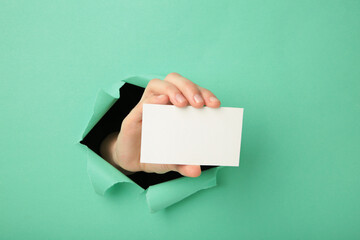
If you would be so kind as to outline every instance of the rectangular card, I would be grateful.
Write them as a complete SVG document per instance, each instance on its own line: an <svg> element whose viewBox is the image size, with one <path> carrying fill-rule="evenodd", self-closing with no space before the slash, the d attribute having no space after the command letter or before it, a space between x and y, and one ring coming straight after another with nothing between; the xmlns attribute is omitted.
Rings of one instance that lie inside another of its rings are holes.
<svg viewBox="0 0 360 240"><path fill-rule="evenodd" d="M143 111L142 132L141 149L141 155L140 162L145 163L169 164L204 165L227 166L239 166L243 113L243 108L238 108L222 107L217 109L205 107L198 109L189 106L181 108L171 105L143 104Z"/></svg>

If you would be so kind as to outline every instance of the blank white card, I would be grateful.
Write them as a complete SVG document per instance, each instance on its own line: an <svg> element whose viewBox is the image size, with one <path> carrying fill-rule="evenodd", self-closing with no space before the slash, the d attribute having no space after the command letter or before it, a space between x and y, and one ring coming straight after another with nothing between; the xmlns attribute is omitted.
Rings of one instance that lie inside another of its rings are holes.
<svg viewBox="0 0 360 240"><path fill-rule="evenodd" d="M237 108L223 107L215 109L206 107L199 109L194 108L190 106L184 108L180 108L170 105L144 104L143 109L142 134L141 147L141 157L140 162L145 163L169 164L204 165L233 166L239 166L243 113L243 108Z"/></svg>

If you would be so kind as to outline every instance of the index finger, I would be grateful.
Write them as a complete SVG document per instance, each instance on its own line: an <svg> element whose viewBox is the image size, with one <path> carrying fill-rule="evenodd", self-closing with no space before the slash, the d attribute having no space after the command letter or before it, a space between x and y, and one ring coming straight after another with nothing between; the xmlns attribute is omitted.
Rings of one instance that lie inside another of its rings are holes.
<svg viewBox="0 0 360 240"><path fill-rule="evenodd" d="M152 79L149 83L145 90L145 91L144 95L153 94L163 95L167 95L169 98L171 103L177 106L178 107L182 107L187 106L188 103L186 99L182 93L174 84L158 79Z"/></svg>

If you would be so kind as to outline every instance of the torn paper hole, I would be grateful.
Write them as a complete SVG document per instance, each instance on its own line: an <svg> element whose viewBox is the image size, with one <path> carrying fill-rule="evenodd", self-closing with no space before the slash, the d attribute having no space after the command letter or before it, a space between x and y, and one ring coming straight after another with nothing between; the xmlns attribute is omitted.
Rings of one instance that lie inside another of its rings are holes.
<svg viewBox="0 0 360 240"><path fill-rule="evenodd" d="M106 191L116 184L121 183L129 183L134 184L138 188L140 192L146 191L146 197L149 208L151 212L155 212L170 206L184 199L201 190L210 188L216 186L216 179L218 171L221 167L212 168L202 172L201 176L196 178L180 177L170 181L163 182L149 186L146 190L138 184L118 170L102 158L88 146L87 151L87 168L88 174L95 191L100 195L104 195ZM149 81L154 78L159 78L159 76L133 76L120 81L105 89L99 91L96 98L93 112L81 138L83 143L88 134L105 114L120 97L119 88L129 84L140 87L145 88Z"/></svg>

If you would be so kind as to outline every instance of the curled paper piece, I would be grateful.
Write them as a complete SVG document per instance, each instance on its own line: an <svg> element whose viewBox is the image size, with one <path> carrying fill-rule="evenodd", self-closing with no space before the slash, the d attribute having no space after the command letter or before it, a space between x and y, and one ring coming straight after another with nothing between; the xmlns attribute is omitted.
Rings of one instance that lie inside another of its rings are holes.
<svg viewBox="0 0 360 240"><path fill-rule="evenodd" d="M96 193L103 195L112 187L117 184L126 183L134 184L138 188L140 192L146 191L146 198L148 206L151 212L155 212L168 207L184 199L201 190L207 189L216 186L216 179L218 172L222 167L218 167L203 171L199 177L195 178L183 177L151 186L145 190L138 185L125 175L119 171L110 164L95 153L91 149L87 148L87 171L93 187ZM150 80L154 78L162 78L161 76L149 75L144 76L132 76L115 83L107 88L100 90L97 95L94 106L93 112L87 125L81 137L84 138L95 125L117 100L119 97L119 89L126 83L131 84L145 88Z"/></svg>
<svg viewBox="0 0 360 240"><path fill-rule="evenodd" d="M155 212L168 207L188 197L201 190L207 189L216 186L217 182L216 179L218 171L223 167L217 167L202 172L201 176L194 178L184 177L161 183L156 185L150 186L147 190L146 196L147 202L151 212Z"/></svg>

